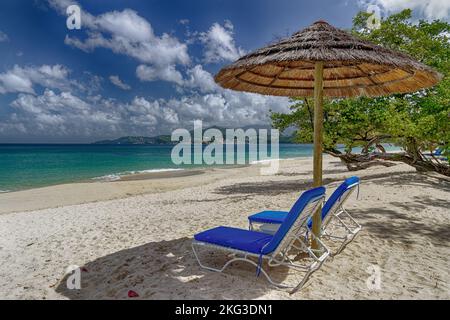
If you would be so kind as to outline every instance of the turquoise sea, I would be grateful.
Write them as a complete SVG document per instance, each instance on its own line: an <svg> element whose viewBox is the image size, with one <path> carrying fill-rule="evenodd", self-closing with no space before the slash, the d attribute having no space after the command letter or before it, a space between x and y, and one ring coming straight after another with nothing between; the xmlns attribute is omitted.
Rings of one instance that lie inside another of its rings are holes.
<svg viewBox="0 0 450 320"><path fill-rule="evenodd" d="M179 170L198 167L202 165L185 165L177 166L171 162L171 153L173 146L168 145L154 146L137 145L133 146L117 145L45 145L5 144L0 146L0 192L6 192L65 183L99 179L100 180L116 180L122 175L163 170ZM298 145L286 144L279 147L279 158L303 157L312 155L312 145Z"/></svg>
<svg viewBox="0 0 450 320"><path fill-rule="evenodd" d="M0 192L7 192L71 182L98 180L117 180L121 175L166 170L182 170L197 167L202 167L202 165L185 165L177 166L171 162L171 151L173 146L168 145L154 146L134 145L136 146L114 145L20 145L7 144L0 146ZM313 149L311 144L280 144L279 151L279 158L283 159L290 158L311 156Z"/></svg>

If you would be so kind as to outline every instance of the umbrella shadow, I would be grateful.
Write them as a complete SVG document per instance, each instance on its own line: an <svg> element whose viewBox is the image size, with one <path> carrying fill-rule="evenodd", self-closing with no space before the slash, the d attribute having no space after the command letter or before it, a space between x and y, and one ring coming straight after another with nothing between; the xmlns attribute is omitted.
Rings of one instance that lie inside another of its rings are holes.
<svg viewBox="0 0 450 320"><path fill-rule="evenodd" d="M216 189L213 193L224 195L244 194L267 195L278 195L291 192L297 192L309 189L313 187L311 177L309 176L305 179L299 179L287 181L245 182L221 187ZM438 179L425 174L421 174L414 172L407 171L396 173L379 173L369 174L365 173L361 177L361 189L366 182L376 182L377 184L394 185L424 186L444 190L450 190L450 182L444 179ZM344 177L323 178L323 185L330 187L335 187L344 180ZM349 176L355 175L358 176L358 173L343 171Z"/></svg>
<svg viewBox="0 0 450 320"><path fill-rule="evenodd" d="M191 250L192 239L186 237L167 241L152 242L136 247L119 251L94 260L81 267L81 290L69 290L67 286L68 274L61 280L55 290L60 294L70 299L127 299L129 290L133 290L143 299L255 299L267 294L269 290L273 289L264 277L255 278L255 267L249 264L240 262L234 263L222 273L213 272L200 268ZM224 263L227 258L224 254L215 253L202 254L208 263ZM271 275L279 282L287 277L287 269L278 267L271 270Z"/></svg>
<svg viewBox="0 0 450 320"><path fill-rule="evenodd" d="M402 185L407 186L412 186L432 188L446 191L450 191L450 179L447 177L439 175L431 175L426 173L412 172L403 172L405 173L388 174L384 175L364 176L362 181L377 179L377 183L379 183L388 186L398 186Z"/></svg>
<svg viewBox="0 0 450 320"><path fill-rule="evenodd" d="M289 177L294 176L304 176L308 178L309 177L310 178L312 174L311 172L298 173L294 172L281 172L275 175L278 176L285 176ZM342 168L330 169L326 169L322 171L323 175L332 174L336 174L349 173L348 169L343 167Z"/></svg>
<svg viewBox="0 0 450 320"><path fill-rule="evenodd" d="M410 213L433 208L447 212L450 205L450 200L438 199L425 195L412 197L407 203L395 201L386 203L384 207L378 207L362 210L357 210L357 218L363 220L364 228L371 233L388 240L399 241L407 245L410 245L422 241L417 236L426 239L434 245L448 247L450 244L450 223L444 223L434 224L432 219L423 218Z"/></svg>
<svg viewBox="0 0 450 320"><path fill-rule="evenodd" d="M430 220L417 219L406 214L394 210L383 208L373 208L366 210L358 210L358 216L364 217L364 221L363 226L368 232L386 240L401 242L406 245L416 244L418 241L422 242L423 238L428 239L433 245L449 247L450 243L450 224L444 224L434 225Z"/></svg>

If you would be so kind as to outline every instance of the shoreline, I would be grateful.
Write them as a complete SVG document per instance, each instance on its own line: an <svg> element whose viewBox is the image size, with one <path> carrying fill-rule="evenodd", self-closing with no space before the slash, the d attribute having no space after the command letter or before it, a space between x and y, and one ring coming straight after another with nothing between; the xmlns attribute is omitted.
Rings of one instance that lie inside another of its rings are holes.
<svg viewBox="0 0 450 320"><path fill-rule="evenodd" d="M201 174L208 171L216 169L226 170L264 164L273 160L277 160L281 161L301 159L312 158L312 156L301 156L303 157L289 158L280 158L276 159L260 160L247 164L219 165L207 165L195 167L173 168L149 169L134 171L127 171L116 173L107 174L90 178L82 178L71 181L61 182L52 184L31 186L19 189L11 190L8 189L4 190L0 190L0 195L27 191L66 185L85 183L85 184L92 183L102 183L126 181L132 181L156 179L181 177Z"/></svg>
<svg viewBox="0 0 450 320"><path fill-rule="evenodd" d="M128 197L162 192L190 187L192 183L193 178L197 176L203 176L203 182L206 184L228 176L230 174L236 174L235 170L239 171L248 168L257 167L261 164L249 164L245 165L215 166L196 168L188 168L177 170L167 170L163 169L156 171L135 173L123 175L117 180L110 180L92 179L73 182L0 193L0 215L24 211L25 212L95 202L126 198ZM278 159L281 161L288 161L294 159ZM311 157L301 157L297 159L307 159Z"/></svg>
<svg viewBox="0 0 450 320"><path fill-rule="evenodd" d="M237 165L222 165L224 164L210 166L205 164L201 165L183 166L176 166L168 159L162 162L158 161L152 165L152 161L146 165L138 161L135 163L131 162L121 166L99 166L99 168L92 166L93 170L86 170L87 167L91 168L91 164L83 160L80 160L80 155L87 150L75 150L75 156L71 155L73 150L68 148L62 150L62 160L70 162L72 158L77 160L76 166L85 169L80 170L76 169L73 171L68 167L63 169L60 162L55 163L55 168L49 165L42 167L42 171L35 169L31 166L23 171L17 169L26 164L21 162L17 163L11 162L7 156L4 165L6 166L5 173L0 172L2 183L0 189L0 194L16 192L66 184L126 180L132 180L136 174L136 179L147 173L156 173L170 171L179 171L216 168L234 167ZM280 144L280 149L279 160L299 159L303 159L312 157L312 146L308 144ZM266 160L259 160L246 165L263 164ZM27 148L19 150L21 155L27 155ZM114 157L114 150L106 150L107 154L111 153ZM386 148L392 149L394 146L388 145ZM139 156L140 152L131 154ZM47 152L58 152L51 149ZM27 145L25 146L36 147L36 145ZM16 147L22 145L11 144Z"/></svg>
<svg viewBox="0 0 450 320"><path fill-rule="evenodd" d="M262 160L243 165L226 165L192 168L185 168L178 170L164 169L147 172L135 173L123 175L117 180L110 180L92 179L73 182L0 193L0 215L18 212L26 212L75 205L127 198L129 197L164 192L187 188L191 187L200 181L204 185L212 183L221 179L230 178L244 174L251 178L259 175L259 169L270 160ZM312 156L278 159L281 164L289 162L307 163L312 161ZM329 162L340 163L339 160L328 155L324 155L324 161ZM349 175L354 174L343 169ZM446 181L450 180L446 177L442 177Z"/></svg>

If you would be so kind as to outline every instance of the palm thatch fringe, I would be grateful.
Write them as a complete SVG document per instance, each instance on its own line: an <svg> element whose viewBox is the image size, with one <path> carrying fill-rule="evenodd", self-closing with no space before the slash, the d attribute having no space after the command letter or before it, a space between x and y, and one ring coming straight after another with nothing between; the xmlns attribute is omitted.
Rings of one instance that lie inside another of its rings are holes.
<svg viewBox="0 0 450 320"><path fill-rule="evenodd" d="M379 46L357 38L322 21L318 21L309 27L294 34L289 38L246 55L220 71L215 78L216 82L226 88L269 95L286 96L300 96L304 97L313 96L314 76L314 64L318 61L324 61L324 95L328 97L377 96L417 91L419 89L433 86L441 79L441 75L429 67L402 53Z"/></svg>

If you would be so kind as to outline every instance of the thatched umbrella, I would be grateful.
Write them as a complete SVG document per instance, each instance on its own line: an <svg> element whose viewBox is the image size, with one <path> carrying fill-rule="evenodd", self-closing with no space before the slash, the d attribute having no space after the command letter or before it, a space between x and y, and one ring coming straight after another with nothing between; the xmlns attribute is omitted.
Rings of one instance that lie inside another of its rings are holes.
<svg viewBox="0 0 450 320"><path fill-rule="evenodd" d="M322 160L323 96L330 97L380 96L395 93L415 92L419 89L434 86L440 79L440 75L429 67L402 53L379 46L357 38L322 21L318 21L307 28L278 43L260 49L241 58L234 63L222 69L215 77L215 81L223 87L234 90L258 93L266 95L297 97L314 97L314 186L322 186ZM319 235L321 225L321 216L319 210L313 217L313 233Z"/></svg>

